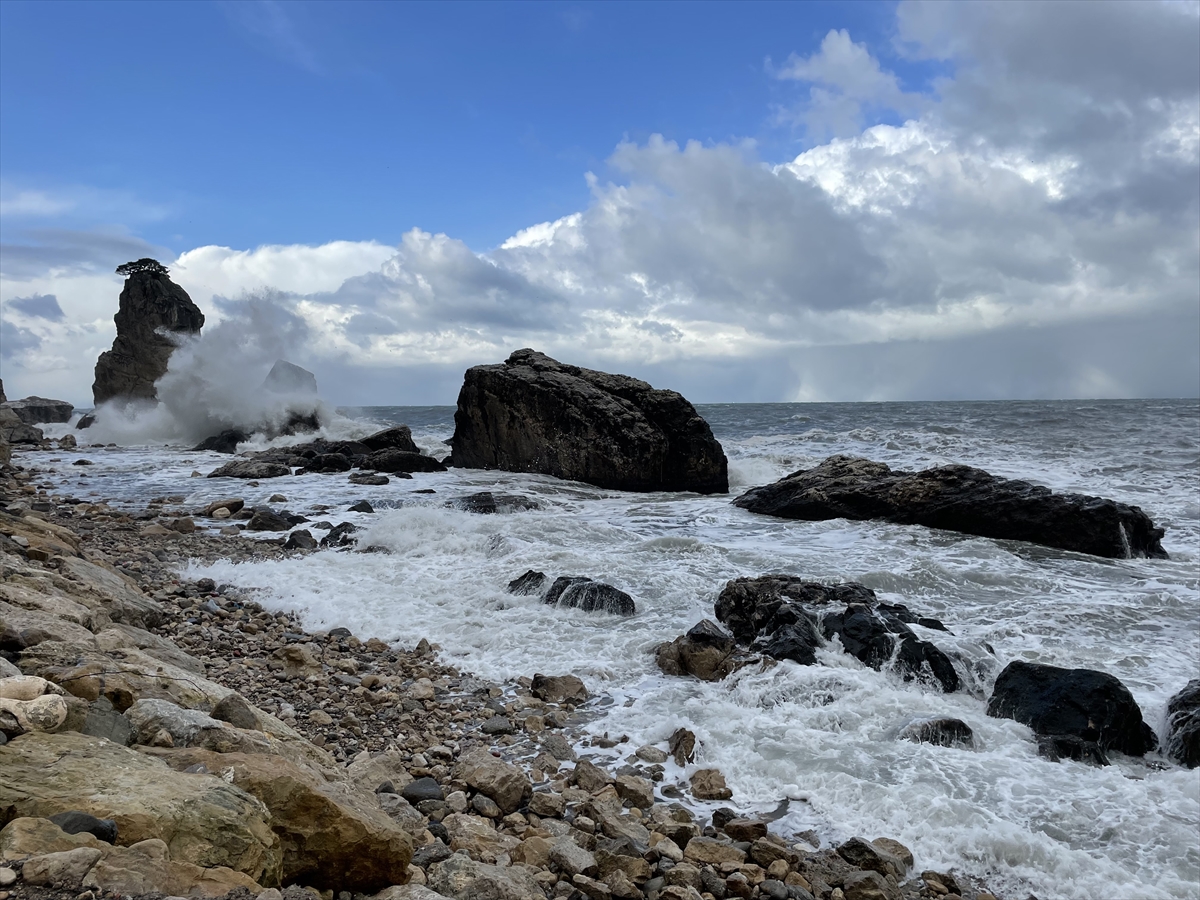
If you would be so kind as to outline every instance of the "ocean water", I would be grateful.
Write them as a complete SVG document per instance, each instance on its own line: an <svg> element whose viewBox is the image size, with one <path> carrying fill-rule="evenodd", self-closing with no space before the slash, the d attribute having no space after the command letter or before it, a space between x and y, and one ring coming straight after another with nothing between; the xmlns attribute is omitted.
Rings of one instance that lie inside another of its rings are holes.
<svg viewBox="0 0 1200 900"><path fill-rule="evenodd" d="M442 645L444 659L490 679L573 672L605 698L589 728L629 740L608 754L627 754L686 725L701 741L697 765L721 768L741 810L765 811L789 800L777 831L815 830L825 839L896 837L915 851L917 869L956 869L976 876L1011 898L1200 898L1200 770L1186 771L1157 754L1100 768L1040 759L1028 727L985 716L995 674L1012 659L1100 669L1122 679L1162 738L1167 699L1200 673L1200 403L1181 401L701 405L730 460L731 495L627 494L538 476L461 470L415 476L378 488L349 485L344 475L310 475L265 481L259 486L189 477L228 458L166 447L95 448L32 458L57 490L139 508L153 495L181 494L191 506L232 493L258 504L279 491L293 512L363 526L362 542L388 553L320 553L279 562L191 564L186 572L252 588L265 606L299 610L313 629L339 626L411 646L423 637ZM736 509L730 498L839 452L865 456L905 470L958 461L1063 491L1090 493L1139 505L1162 527L1170 560L1107 560L1031 546L882 523L782 521ZM956 656L968 690L950 695L871 669L829 646L814 667L785 662L711 684L659 674L651 650L713 613L713 602L727 579L774 572L827 581L860 580L886 600L941 619L953 633L926 635ZM604 580L632 594L639 608L632 619L560 610L505 593L505 583L529 568ZM403 421L423 448L442 457L454 425L450 407L350 409L333 430L346 437ZM929 714L960 717L976 731L977 749L951 749L898 741L902 726ZM445 505L480 489L532 498L541 508L487 517ZM378 509L374 515L339 512L363 497ZM669 770L664 784L685 780L692 768ZM70 466L82 454L96 465Z"/></svg>

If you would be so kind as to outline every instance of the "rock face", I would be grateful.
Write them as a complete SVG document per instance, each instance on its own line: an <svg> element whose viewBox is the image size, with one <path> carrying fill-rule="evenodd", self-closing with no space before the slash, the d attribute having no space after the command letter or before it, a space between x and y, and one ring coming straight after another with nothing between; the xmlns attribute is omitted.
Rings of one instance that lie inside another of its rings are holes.
<svg viewBox="0 0 1200 900"><path fill-rule="evenodd" d="M784 574L735 579L726 584L715 605L716 618L732 632L734 639L744 646L776 658L812 666L816 661L816 649L837 636L844 650L876 670L890 663L906 679L936 680L947 693L959 689L961 682L948 656L931 642L919 639L908 625L913 624L937 630L946 630L939 620L919 617L902 605L879 603L873 591L855 582L827 586Z"/></svg>
<svg viewBox="0 0 1200 900"><path fill-rule="evenodd" d="M1172 697L1167 706L1168 719L1167 726L1166 752L1168 756L1189 768L1200 766L1200 678L1188 682L1184 689Z"/></svg>
<svg viewBox="0 0 1200 900"><path fill-rule="evenodd" d="M466 373L455 416L452 466L540 473L614 489L633 491L693 491L707 494L728 492L727 460L706 422L679 393L655 389L641 380L562 364L536 351L525 349L514 352L503 364L471 367Z"/></svg>
<svg viewBox="0 0 1200 900"><path fill-rule="evenodd" d="M17 413L5 406L0 406L0 440L7 444L40 443L43 439L43 434L40 429L22 422Z"/></svg>
<svg viewBox="0 0 1200 900"><path fill-rule="evenodd" d="M119 309L114 318L117 334L111 350L102 353L96 363L93 396L96 405L112 400L157 399L155 382L165 374L169 358L176 345L159 330L179 335L198 335L204 323L204 316L185 291L173 282L165 272L138 271L127 278L119 299Z"/></svg>
<svg viewBox="0 0 1200 900"><path fill-rule="evenodd" d="M979 469L955 464L914 473L892 471L887 465L860 458L834 455L812 469L799 471L771 485L754 488L734 500L735 505L753 512L784 518L817 521L841 518L856 520L878 519L901 524L913 524L996 539L1020 540L1061 549L1112 558L1146 557L1168 558L1160 543L1164 532L1139 508L1105 499L1075 494L1057 494L1028 482L999 478Z"/></svg>
<svg viewBox="0 0 1200 900"><path fill-rule="evenodd" d="M65 423L69 421L73 412L73 406L70 402L31 396L20 400L4 402L5 407L13 411L22 423L29 425L36 425L46 423Z"/></svg>
<svg viewBox="0 0 1200 900"><path fill-rule="evenodd" d="M1069 669L1015 660L1000 673L987 708L987 715L999 718L1010 718L1027 725L1039 736L1067 736L1094 743L1102 750L1113 750L1135 756L1143 755L1157 746L1156 735L1143 720L1140 708L1128 690L1117 678L1102 672L1085 669Z"/></svg>

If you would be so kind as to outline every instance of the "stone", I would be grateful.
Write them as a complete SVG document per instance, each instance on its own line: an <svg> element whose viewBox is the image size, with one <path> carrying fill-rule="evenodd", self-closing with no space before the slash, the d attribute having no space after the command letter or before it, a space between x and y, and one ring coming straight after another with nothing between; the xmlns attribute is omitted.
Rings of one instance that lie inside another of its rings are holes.
<svg viewBox="0 0 1200 900"><path fill-rule="evenodd" d="M706 422L684 398L673 391L657 390L637 379L564 365L534 350L516 350L504 364L473 367L466 372L455 416L452 464L460 467L540 473L624 491L693 491L707 494L728 492L727 459Z"/></svg>
<svg viewBox="0 0 1200 900"><path fill-rule="evenodd" d="M283 546L283 550L296 550L309 551L318 549L318 543L312 533L306 529L297 529L289 535Z"/></svg>
<svg viewBox="0 0 1200 900"><path fill-rule="evenodd" d="M665 763L669 756L669 754L661 749L652 745L645 745L635 750L635 756L642 761L652 764L658 764Z"/></svg>
<svg viewBox="0 0 1200 900"><path fill-rule="evenodd" d="M906 870L911 868L914 864L914 857L912 851L900 842L890 838L882 837L869 842L874 846L884 852L889 854L902 862L906 868Z"/></svg>
<svg viewBox="0 0 1200 900"><path fill-rule="evenodd" d="M1193 679L1179 692L1170 698L1167 707L1167 733L1165 751L1168 757L1189 768L1200 766L1200 679Z"/></svg>
<svg viewBox="0 0 1200 900"><path fill-rule="evenodd" d="M490 798L483 794L476 794L471 801L471 807L475 812L484 817L493 819L497 819L501 817L502 813L499 807Z"/></svg>
<svg viewBox="0 0 1200 900"><path fill-rule="evenodd" d="M255 507L252 517L246 523L246 531L286 531L292 527L292 523L282 515L265 506Z"/></svg>
<svg viewBox="0 0 1200 900"><path fill-rule="evenodd" d="M837 847L837 853L848 863L855 868L877 872L884 876L891 875L898 879L903 877L907 870L907 864L884 848L875 843L871 843L855 836Z"/></svg>
<svg viewBox="0 0 1200 900"><path fill-rule="evenodd" d="M588 691L581 679L573 675L547 676L540 674L535 674L532 679L530 689L534 696L545 702L560 704L566 702L578 704L585 702L589 697Z"/></svg>
<svg viewBox="0 0 1200 900"><path fill-rule="evenodd" d="M845 900L898 900L900 892L893 888L883 876L874 871L857 871L847 875L843 882L842 889Z"/></svg>
<svg viewBox="0 0 1200 900"><path fill-rule="evenodd" d="M727 786L723 775L716 769L700 769L693 773L690 780L693 795L700 800L727 800L732 798L732 792Z"/></svg>
<svg viewBox="0 0 1200 900"><path fill-rule="evenodd" d="M420 450L412 439L410 427L403 425L399 425L382 430L359 440L371 451L392 449L419 454Z"/></svg>
<svg viewBox="0 0 1200 900"><path fill-rule="evenodd" d="M480 749L462 755L453 767L453 778L490 797L505 814L514 812L532 796L532 783L522 770L515 766L493 757L488 751Z"/></svg>
<svg viewBox="0 0 1200 900"><path fill-rule="evenodd" d="M5 406L0 406L0 439L6 447L13 444L39 444L44 438L43 432L34 426L24 423L15 412ZM11 460L11 448L7 457Z"/></svg>
<svg viewBox="0 0 1200 900"><path fill-rule="evenodd" d="M70 850L55 852L32 857L24 862L22 869L22 877L25 883L36 886L46 886L55 885L76 889L82 885L83 878L102 855L100 849L88 847L81 847Z"/></svg>
<svg viewBox="0 0 1200 900"><path fill-rule="evenodd" d="M214 719L228 723L237 728L252 730L260 730L261 726L257 711L240 695L236 693L231 693L216 704L209 715Z"/></svg>
<svg viewBox="0 0 1200 900"><path fill-rule="evenodd" d="M636 613L635 603L629 595L612 586L594 581L588 577L578 576L564 576L557 578L543 597L543 603L564 608L577 608L586 612L601 611L619 615L630 616Z"/></svg>
<svg viewBox="0 0 1200 900"><path fill-rule="evenodd" d="M652 783L646 779L637 776L627 775L620 775L616 777L615 786L617 792L621 799L638 808L648 809L654 805L654 789Z"/></svg>
<svg viewBox="0 0 1200 900"><path fill-rule="evenodd" d="M3 405L14 413L20 421L27 425L36 425L50 423L68 423L74 411L73 406L70 402L43 398L35 396L30 396L21 400L5 401Z"/></svg>
<svg viewBox="0 0 1200 900"><path fill-rule="evenodd" d="M696 740L694 733L685 728L679 728L672 733L668 740L668 746L672 757L677 765L683 766L690 762L694 759Z"/></svg>
<svg viewBox="0 0 1200 900"><path fill-rule="evenodd" d="M172 860L205 867L224 866L242 872L257 882L276 883L283 863L279 837L271 831L270 814L256 798L215 776L199 775L181 778L160 761L100 739L69 732L57 734L27 734L0 747L0 806L17 816L47 817L62 812L76 811L114 821L122 841L133 843L153 837L167 842ZM270 757L270 764L279 764L278 757Z"/></svg>
<svg viewBox="0 0 1200 900"><path fill-rule="evenodd" d="M548 791L538 791L533 793L529 803L529 810L536 815L546 818L560 818L565 810L565 801L561 794Z"/></svg>
<svg viewBox="0 0 1200 900"><path fill-rule="evenodd" d="M684 635L671 642L662 644L656 649L656 663L666 675L688 675L707 681L719 681L750 661L748 657L738 655L734 638L706 618L693 627Z"/></svg>
<svg viewBox="0 0 1200 900"><path fill-rule="evenodd" d="M250 435L239 429L226 429L215 435L211 436L192 448L193 452L209 451L227 454L235 454L237 445L249 441Z"/></svg>
<svg viewBox="0 0 1200 900"><path fill-rule="evenodd" d="M520 840L510 835L500 833L489 818L468 814L451 813L443 818L442 823L452 851L464 851L474 860L490 863L501 861L505 854L509 854L519 846Z"/></svg>
<svg viewBox="0 0 1200 900"><path fill-rule="evenodd" d="M80 847L104 848L100 840L88 832L69 834L48 819L37 817L17 817L0 829L0 861L17 861L36 855L70 850Z"/></svg>
<svg viewBox="0 0 1200 900"><path fill-rule="evenodd" d="M376 791L383 782L389 782L395 791L401 791L414 780L409 771L404 757L399 751L389 750L367 755L363 758L356 758L346 769L346 776L361 789L367 791ZM420 799L441 799L441 795L430 792Z"/></svg>
<svg viewBox="0 0 1200 900"><path fill-rule="evenodd" d="M361 500L347 508L349 512L374 513L374 508L367 500Z"/></svg>
<svg viewBox="0 0 1200 900"><path fill-rule="evenodd" d="M17 879L17 874L12 868L6 867L0 867L0 889L7 888L14 884Z"/></svg>
<svg viewBox="0 0 1200 900"><path fill-rule="evenodd" d="M740 865L746 861L746 853L730 843L707 837L697 837L689 840L684 850L684 859L696 865L709 865L718 866L723 863L734 863Z"/></svg>
<svg viewBox="0 0 1200 900"><path fill-rule="evenodd" d="M768 824L764 821L738 817L730 820L725 823L722 829L732 840L739 842L753 842L766 836L768 832Z"/></svg>
<svg viewBox="0 0 1200 900"><path fill-rule="evenodd" d="M234 890L258 893L262 886L245 875L224 867L201 868L192 864L171 861L165 843L160 840L149 839L126 847L120 847L107 851L84 878L82 887L106 892L118 896L164 894L214 898L222 897Z"/></svg>
<svg viewBox="0 0 1200 900"><path fill-rule="evenodd" d="M412 781L403 787L401 791L401 796L410 803L415 805L428 800L444 800L443 790L436 780L430 777L421 777Z"/></svg>
<svg viewBox="0 0 1200 900"><path fill-rule="evenodd" d="M10 739L20 734L57 731L67 719L68 706L63 697L56 695L44 695L30 700L0 699L0 731L6 734Z"/></svg>
<svg viewBox="0 0 1200 900"><path fill-rule="evenodd" d="M361 462L361 469L392 474L407 473L437 472L446 471L446 466L433 457L421 453L396 449L383 449L372 453Z"/></svg>
<svg viewBox="0 0 1200 900"><path fill-rule="evenodd" d="M84 833L90 834L99 840L112 844L117 843L118 831L115 821L108 819L104 819L79 811L68 811L50 816L49 820L66 834L73 835Z"/></svg>
<svg viewBox="0 0 1200 900"><path fill-rule="evenodd" d="M595 856L575 843L570 837L562 837L555 841L551 846L549 853L550 861L556 865L560 870L570 876L582 874L593 878L597 876L599 870Z"/></svg>
<svg viewBox="0 0 1200 900"><path fill-rule="evenodd" d="M974 732L966 723L958 719L949 717L937 717L914 721L903 727L897 735L899 739L920 743L928 743L936 746L974 748L975 744Z"/></svg>
<svg viewBox="0 0 1200 900"><path fill-rule="evenodd" d="M581 789L591 794L595 794L614 782L614 778L605 771L586 759L578 760L570 780Z"/></svg>
<svg viewBox="0 0 1200 900"><path fill-rule="evenodd" d="M182 288L172 282L164 267L154 270L137 271L127 277L119 299L119 309L114 317L116 336L111 349L100 354L96 364L93 397L96 407L108 401L157 400L156 383L166 373L169 359L177 345L178 338L198 335L204 323L204 315Z"/></svg>
<svg viewBox="0 0 1200 900"><path fill-rule="evenodd" d="M210 478L227 477L258 480L286 476L292 474L289 466L279 463L249 459L237 459L222 466L207 475Z"/></svg>
<svg viewBox="0 0 1200 900"><path fill-rule="evenodd" d="M276 394L295 394L316 396L318 392L316 377L313 373L301 367L282 359L277 359L263 382L263 388Z"/></svg>
<svg viewBox="0 0 1200 900"><path fill-rule="evenodd" d="M1074 735L1057 734L1053 735L1036 735L1038 754L1051 762L1058 762L1066 758L1096 766L1106 766L1111 763L1104 749L1097 742L1084 740Z"/></svg>
<svg viewBox="0 0 1200 900"><path fill-rule="evenodd" d="M1113 750L1134 756L1141 756L1157 747L1157 736L1143 720L1140 708L1127 688L1113 676L1090 669L1069 669L1017 660L1009 664L998 676L987 709L988 716L1013 719L1027 725L1039 736L1068 735L1084 741L1096 742L1102 750Z"/></svg>
<svg viewBox="0 0 1200 900"><path fill-rule="evenodd" d="M464 853L456 853L448 859L434 864L428 869L428 887L439 895L457 900L542 900L545 896L538 883L528 871L517 866L503 867L477 862Z"/></svg>
<svg viewBox="0 0 1200 900"><path fill-rule="evenodd" d="M1146 557L1168 558L1160 543L1164 532L1140 508L1106 499L1075 494L1059 494L1024 481L1004 479L965 465L948 465L914 473L893 471L886 465L857 457L832 456L814 468L796 472L773 484L752 489L736 499L733 504L750 511L783 518L816 521L835 519L867 520L879 519L900 524L919 525L989 538L1030 542L1064 550L1114 558Z"/></svg>
<svg viewBox="0 0 1200 900"><path fill-rule="evenodd" d="M521 595L542 595L548 578L544 573L534 570L527 570L526 572L509 582L506 589L509 593Z"/></svg>
<svg viewBox="0 0 1200 900"><path fill-rule="evenodd" d="M444 895L437 893L422 884L411 884L392 886L374 895L370 900L444 900ZM261 896L256 900L262 900Z"/></svg>
<svg viewBox="0 0 1200 900"><path fill-rule="evenodd" d="M235 786L256 798L270 811L271 827L281 842L283 883L299 882L317 887L371 893L405 881L413 853L410 837L381 810L374 795L345 782L328 782L311 768L276 757L236 753L219 754L200 750L175 750L165 757L179 769L201 763L229 780Z"/></svg>
<svg viewBox="0 0 1200 900"><path fill-rule="evenodd" d="M349 475L349 482L353 484L367 486L382 486L390 483L389 477L385 475L374 474L359 472L354 472Z"/></svg>

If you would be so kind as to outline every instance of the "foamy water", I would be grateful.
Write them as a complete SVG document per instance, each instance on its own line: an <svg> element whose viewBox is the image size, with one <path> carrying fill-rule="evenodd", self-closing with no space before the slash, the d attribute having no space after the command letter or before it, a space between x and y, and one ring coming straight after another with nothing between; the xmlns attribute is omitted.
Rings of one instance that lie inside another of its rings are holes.
<svg viewBox="0 0 1200 900"><path fill-rule="evenodd" d="M1112 560L882 523L785 522L735 509L726 497L619 493L537 476L468 471L426 474L378 488L349 485L344 475L310 475L265 481L255 489L234 481L189 478L229 458L160 448L96 449L31 458L62 491L138 507L155 495L184 494L188 506L231 494L259 504L278 491L292 512L363 527L361 542L389 553L319 553L275 563L192 565L187 573L254 588L265 606L301 610L309 628L340 626L410 646L423 637L442 645L445 659L490 679L572 672L615 699L590 728L631 739L613 753L663 739L683 724L703 743L697 764L721 768L742 808L764 810L792 797L782 830L815 827L825 839L894 836L915 850L917 868L960 868L1015 898L1176 898L1200 896L1200 772L1184 770L1156 754L1099 768L1039 759L1029 728L983 713L995 674L1013 658L1102 669L1123 680L1162 737L1167 699L1200 672L1200 409L1194 401L1157 402L738 405L702 407L730 457L733 491L768 482L838 452L863 455L906 469L959 461L1054 488L1103 495L1142 506L1168 532L1164 542L1172 560ZM785 662L766 671L746 670L717 685L661 676L651 651L706 616L727 579L772 572L864 582L887 600L942 619L954 634L928 637L958 656L969 690L949 695L869 669L830 646L811 668ZM635 597L639 614L629 619L554 609L504 591L507 582L528 568L605 580ZM453 427L449 408L375 408L337 426L347 435L395 420L412 424L417 443L441 456ZM979 750L951 749L898 741L894 736L909 720L926 715L955 715L974 728ZM541 509L483 517L446 507L445 501L482 489L535 498ZM340 512L363 497L379 510L373 515ZM96 464L81 470L69 464L81 454Z"/></svg>

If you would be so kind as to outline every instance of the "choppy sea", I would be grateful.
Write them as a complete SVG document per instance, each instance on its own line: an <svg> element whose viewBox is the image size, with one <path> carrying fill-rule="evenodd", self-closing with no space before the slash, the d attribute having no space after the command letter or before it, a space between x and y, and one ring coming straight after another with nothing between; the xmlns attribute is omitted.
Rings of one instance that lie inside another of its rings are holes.
<svg viewBox="0 0 1200 900"><path fill-rule="evenodd" d="M1107 768L1040 759L1028 727L985 716L986 699L998 670L1014 659L1099 669L1122 679L1162 738L1167 700L1200 672L1200 404L1193 400L1126 401L743 404L699 406L730 458L731 496L620 493L541 476L462 470L419 475L381 487L353 486L341 475L307 475L261 482L260 486L190 477L229 458L164 446L88 447L35 461L58 490L139 509L153 496L180 494L190 506L235 493L256 504L282 492L291 511L360 525L364 541L390 553L322 552L278 562L191 564L186 573L253 588L264 606L300 610L311 628L343 627L410 646L423 637L441 645L445 660L490 679L573 672L604 696L591 731L630 738L611 754L662 741L679 725L693 729L702 744L697 765L721 768L741 809L762 812L790 799L777 831L815 830L825 839L894 837L914 850L917 870L954 868L978 876L1004 896L1101 900L1200 897L1200 770L1186 770L1155 753L1141 760L1116 756ZM739 510L729 502L736 494L837 454L861 455L907 470L956 461L1063 490L1104 496L1140 506L1165 530L1169 560L1107 560L1032 546L881 523L782 521ZM865 583L885 599L941 619L954 634L933 636L979 662L964 674L970 690L949 695L869 668L831 647L809 668L786 661L766 671L746 670L716 685L659 674L651 650L713 613L713 602L727 579L774 572ZM505 593L506 582L530 568L555 575L588 575L632 594L639 612L630 619L560 610ZM333 431L349 438L395 422L411 425L417 444L440 457L453 430L453 407L375 407L347 410ZM950 749L896 740L896 733L912 719L932 715L960 717L975 730L977 749ZM481 489L533 498L541 508L487 517L446 507L446 501ZM364 497L376 514L335 512ZM95 463L86 469L69 465L82 454ZM688 770L669 770L668 781L685 778Z"/></svg>

